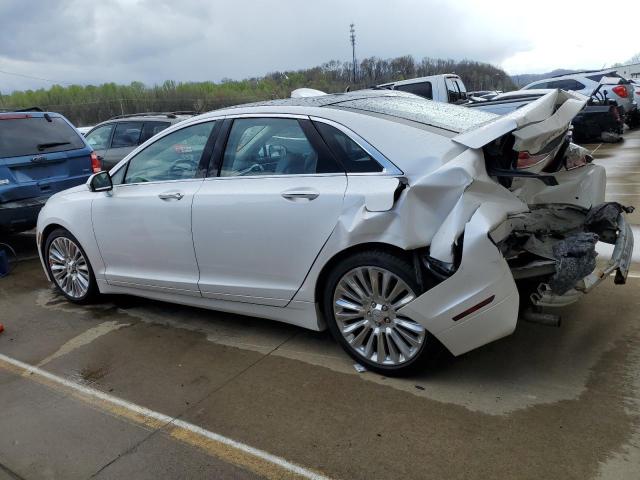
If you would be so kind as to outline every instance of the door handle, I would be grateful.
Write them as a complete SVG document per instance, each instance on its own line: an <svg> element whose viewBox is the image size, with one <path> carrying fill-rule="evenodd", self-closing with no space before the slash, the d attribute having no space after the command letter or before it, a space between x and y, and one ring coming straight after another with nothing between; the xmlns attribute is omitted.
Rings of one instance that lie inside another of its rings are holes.
<svg viewBox="0 0 640 480"><path fill-rule="evenodd" d="M181 200L184 196L182 193L178 192L173 192L171 193L163 193L158 195L158 197L162 200Z"/></svg>
<svg viewBox="0 0 640 480"><path fill-rule="evenodd" d="M300 191L286 191L281 194L282 197L286 199L296 201L294 200L305 199L310 201L315 199L319 196L319 192L306 190L302 190Z"/></svg>

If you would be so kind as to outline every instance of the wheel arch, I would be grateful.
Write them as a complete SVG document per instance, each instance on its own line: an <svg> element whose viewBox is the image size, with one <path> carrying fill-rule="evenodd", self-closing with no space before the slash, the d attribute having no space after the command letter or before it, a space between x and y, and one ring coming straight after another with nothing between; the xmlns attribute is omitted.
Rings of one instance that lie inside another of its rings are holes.
<svg viewBox="0 0 640 480"><path fill-rule="evenodd" d="M318 306L323 315L325 314L322 299L322 293L326 286L327 278L334 267L342 261L350 256L361 252L375 250L382 251L405 258L409 261L413 262L415 250L409 251L392 244L377 242L367 242L354 245L338 252L325 263L320 271L315 284L314 295L314 301Z"/></svg>

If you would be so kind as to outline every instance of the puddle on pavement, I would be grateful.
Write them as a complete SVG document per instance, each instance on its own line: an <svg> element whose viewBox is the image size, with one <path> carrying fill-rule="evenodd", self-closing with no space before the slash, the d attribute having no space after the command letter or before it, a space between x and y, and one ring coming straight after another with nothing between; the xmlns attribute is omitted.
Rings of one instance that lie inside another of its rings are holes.
<svg viewBox="0 0 640 480"><path fill-rule="evenodd" d="M421 397L462 406L469 410L495 415L504 415L539 404L546 404L575 398L583 392L591 369L616 340L621 337L628 326L617 323L615 328L608 328L606 318L610 316L629 317L630 313L640 307L640 298L624 306L625 312L607 307L616 300L602 291L599 298L592 296L577 305L563 309L566 321L561 330L522 323L512 336L478 349L435 370L409 378L387 378L371 372L356 373L351 360L326 332L312 332L277 322L135 298L83 307L58 302L59 297L51 290L40 290L37 303L45 308L102 318L119 323L137 321L197 332L213 343L296 360L351 375L356 375L364 381L386 386ZM595 312L589 303L597 305Z"/></svg>

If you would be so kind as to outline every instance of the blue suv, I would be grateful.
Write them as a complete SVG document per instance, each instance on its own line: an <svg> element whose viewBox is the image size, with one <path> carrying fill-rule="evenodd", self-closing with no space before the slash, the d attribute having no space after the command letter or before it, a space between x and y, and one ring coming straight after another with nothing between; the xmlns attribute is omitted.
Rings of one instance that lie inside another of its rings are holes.
<svg viewBox="0 0 640 480"><path fill-rule="evenodd" d="M35 111L21 112L0 112L0 232L13 232L29 230L35 226L39 211L50 196L59 191L84 183L91 174L100 171L100 162L91 148L68 120L58 113Z"/></svg>

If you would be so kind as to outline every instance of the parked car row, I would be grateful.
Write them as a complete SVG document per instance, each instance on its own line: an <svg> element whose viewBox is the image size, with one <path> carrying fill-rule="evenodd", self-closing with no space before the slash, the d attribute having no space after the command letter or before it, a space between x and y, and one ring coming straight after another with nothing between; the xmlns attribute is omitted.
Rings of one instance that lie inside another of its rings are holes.
<svg viewBox="0 0 640 480"><path fill-rule="evenodd" d="M0 112L0 232L15 232L28 230L35 227L38 213L49 197L62 190L84 183L92 173L111 168L135 148L156 134L176 123L193 116L194 112L151 113L119 116L82 131L83 127L75 128L63 115L34 108L23 111Z"/></svg>
<svg viewBox="0 0 640 480"><path fill-rule="evenodd" d="M115 166L118 162L139 145L143 144L147 140L170 126L193 116L196 112L182 112L160 113L147 113L124 115L114 117L91 128L85 135L88 143L95 150L104 170L108 170Z"/></svg>
<svg viewBox="0 0 640 480"><path fill-rule="evenodd" d="M619 141L623 133L625 122L631 129L640 126L640 112L639 108L640 86L633 80L628 80L617 74L614 68L610 70L581 72L563 75L530 83L520 90L503 93L499 91L484 91L468 92L461 78L453 74L448 74L417 78L377 85L375 89L387 89L405 91L432 100L447 103L461 104L473 109L482 110L502 115L512 112L557 89L579 93L585 96L586 104L582 111L573 119L573 135L577 142L602 141Z"/></svg>

